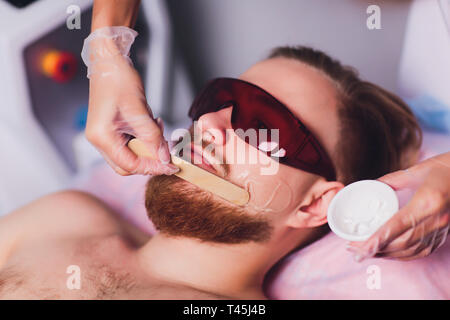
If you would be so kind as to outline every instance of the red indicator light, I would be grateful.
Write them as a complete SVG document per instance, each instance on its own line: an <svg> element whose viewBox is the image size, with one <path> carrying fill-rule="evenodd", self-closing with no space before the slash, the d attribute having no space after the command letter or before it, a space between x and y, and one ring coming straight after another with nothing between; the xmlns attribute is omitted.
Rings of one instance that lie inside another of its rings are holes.
<svg viewBox="0 0 450 320"><path fill-rule="evenodd" d="M77 70L78 62L76 58L72 53L55 50L51 50L44 54L41 61L41 68L43 73L48 77L52 79L57 82L66 82L72 79L76 74Z"/></svg>

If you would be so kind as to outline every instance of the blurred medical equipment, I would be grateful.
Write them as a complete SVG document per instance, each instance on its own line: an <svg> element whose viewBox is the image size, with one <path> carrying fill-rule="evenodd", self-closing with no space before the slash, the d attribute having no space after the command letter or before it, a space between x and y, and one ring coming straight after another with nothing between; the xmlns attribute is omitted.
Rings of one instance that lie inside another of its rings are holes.
<svg viewBox="0 0 450 320"><path fill-rule="evenodd" d="M447 29L450 37L450 34L450 0L439 0L440 9L447 27ZM450 38L449 37L449 42L450 40Z"/></svg>
<svg viewBox="0 0 450 320"><path fill-rule="evenodd" d="M406 101L420 122L423 127L432 130L448 133L450 133L450 106L443 103L432 96L426 94L410 99L406 99Z"/></svg>
<svg viewBox="0 0 450 320"><path fill-rule="evenodd" d="M400 65L399 78L399 93L410 105L424 127L443 132L450 133L450 92L449 88L450 66L450 0L417 0L412 3L408 19L403 52Z"/></svg>
<svg viewBox="0 0 450 320"><path fill-rule="evenodd" d="M89 145L82 133L85 122L89 83L86 77L86 70L80 58L83 41L90 32L91 0L0 0L0 93L2 106L0 110L0 147L2 151L0 162L0 216L39 197L67 186L73 175L101 158L93 147ZM187 118L187 112L192 99L192 91L181 58L173 53L171 26L164 0L143 1L136 28L140 35L132 50L132 59L146 86L146 92L155 116L162 116L169 129L165 131L170 134L170 128ZM69 29L66 23L78 8L81 12L81 29Z"/></svg>

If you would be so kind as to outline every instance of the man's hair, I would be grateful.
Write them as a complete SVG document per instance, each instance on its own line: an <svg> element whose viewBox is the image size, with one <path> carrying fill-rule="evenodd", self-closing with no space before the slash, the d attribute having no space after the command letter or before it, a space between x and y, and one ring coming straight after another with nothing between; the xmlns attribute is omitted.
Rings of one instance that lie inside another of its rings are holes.
<svg viewBox="0 0 450 320"><path fill-rule="evenodd" d="M163 176L154 176L148 181L145 198L145 204L148 216L156 228L163 234L174 237L178 236L192 238L207 242L231 244L254 242L267 242L270 238L272 227L264 213L249 215L246 208L234 206L223 200L215 199L208 191L200 190L189 183L176 176Z"/></svg>
<svg viewBox="0 0 450 320"><path fill-rule="evenodd" d="M338 112L340 123L339 140L332 155L338 175L338 180L345 184L364 179L376 179L390 172L406 168L415 162L422 142L422 133L415 117L404 101L395 95L374 84L360 79L358 73L352 67L344 66L321 51L302 46L294 47L278 47L273 50L268 58L276 58L280 57L298 60L320 71L334 82L337 90Z"/></svg>

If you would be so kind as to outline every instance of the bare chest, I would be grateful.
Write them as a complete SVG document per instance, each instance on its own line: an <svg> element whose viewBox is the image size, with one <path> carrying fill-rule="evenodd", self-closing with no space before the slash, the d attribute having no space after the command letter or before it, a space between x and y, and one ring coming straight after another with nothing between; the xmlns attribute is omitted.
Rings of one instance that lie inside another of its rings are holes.
<svg viewBox="0 0 450 320"><path fill-rule="evenodd" d="M4 267L0 271L0 299L162 299L215 299L219 297L187 288L160 282L142 273L136 265L132 249L120 237L112 237L101 239L85 239L76 241L53 243L43 243L33 246L25 247L15 253Z"/></svg>
<svg viewBox="0 0 450 320"><path fill-rule="evenodd" d="M116 236L111 238L100 238L53 241L43 241L37 244L29 244L15 251L5 266L0 271L0 298L7 299L90 299L112 297L117 294L129 291L136 283L130 269L131 264L129 251L124 243L120 243Z"/></svg>

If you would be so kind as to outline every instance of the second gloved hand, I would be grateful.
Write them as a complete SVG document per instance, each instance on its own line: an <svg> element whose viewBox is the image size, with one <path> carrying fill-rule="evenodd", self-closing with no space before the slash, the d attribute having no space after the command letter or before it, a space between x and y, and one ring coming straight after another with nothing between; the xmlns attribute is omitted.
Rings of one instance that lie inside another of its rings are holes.
<svg viewBox="0 0 450 320"><path fill-rule="evenodd" d="M88 67L88 75L90 82L89 109L86 130L86 135L89 141L99 150L106 160L116 172L122 175L140 174L149 175L172 174L177 172L178 168L170 163L170 156L167 143L164 139L161 119L155 120L147 103L142 82L128 55L131 46L137 33L133 30L126 27L106 27L94 31L85 41L82 56L84 61ZM126 145L131 135L144 142L156 159L137 157Z"/></svg>
<svg viewBox="0 0 450 320"><path fill-rule="evenodd" d="M448 153L425 161L416 165L411 168L386 175L379 180L389 185L396 190L408 189L415 190L414 197L374 234L366 242L356 242L350 243L349 250L355 253L357 261L374 256L402 260L410 260L425 257L433 252L445 243L450 227L450 200L449 196L450 188L450 153Z"/></svg>

